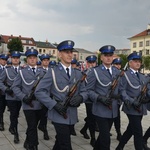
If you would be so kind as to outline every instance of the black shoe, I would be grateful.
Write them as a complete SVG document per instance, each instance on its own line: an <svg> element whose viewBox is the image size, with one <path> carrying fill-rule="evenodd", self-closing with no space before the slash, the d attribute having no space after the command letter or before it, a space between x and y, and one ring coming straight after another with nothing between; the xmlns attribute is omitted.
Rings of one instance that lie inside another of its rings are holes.
<svg viewBox="0 0 150 150"><path fill-rule="evenodd" d="M122 136L121 134L117 134L117 140L120 141Z"/></svg>
<svg viewBox="0 0 150 150"><path fill-rule="evenodd" d="M43 132L44 132L44 128L39 126L38 125L38 129Z"/></svg>
<svg viewBox="0 0 150 150"><path fill-rule="evenodd" d="M47 131L48 130L44 131L44 140L49 140L49 136Z"/></svg>
<svg viewBox="0 0 150 150"><path fill-rule="evenodd" d="M19 143L19 138L18 134L15 134L14 137L14 142L15 144Z"/></svg>
<svg viewBox="0 0 150 150"><path fill-rule="evenodd" d="M71 133L71 135L76 136L77 135L75 131L76 130L72 130Z"/></svg>
<svg viewBox="0 0 150 150"><path fill-rule="evenodd" d="M0 123L0 131L4 131L4 123Z"/></svg>
<svg viewBox="0 0 150 150"><path fill-rule="evenodd" d="M25 150L38 150L38 147L36 146L30 146Z"/></svg>
<svg viewBox="0 0 150 150"><path fill-rule="evenodd" d="M86 131L80 130L80 132L84 137L86 139L90 139L90 138Z"/></svg>
<svg viewBox="0 0 150 150"><path fill-rule="evenodd" d="M14 135L15 132L13 128L9 128L9 132Z"/></svg>
<svg viewBox="0 0 150 150"><path fill-rule="evenodd" d="M147 145L147 143L143 143L143 150L150 150L150 149Z"/></svg>
<svg viewBox="0 0 150 150"><path fill-rule="evenodd" d="M117 146L115 150L123 150L123 148L119 146Z"/></svg>
<svg viewBox="0 0 150 150"><path fill-rule="evenodd" d="M91 139L90 143L92 147L94 147L96 142L95 138L91 138Z"/></svg>
<svg viewBox="0 0 150 150"><path fill-rule="evenodd" d="M27 141L25 140L23 147L26 149L30 146L29 145Z"/></svg>

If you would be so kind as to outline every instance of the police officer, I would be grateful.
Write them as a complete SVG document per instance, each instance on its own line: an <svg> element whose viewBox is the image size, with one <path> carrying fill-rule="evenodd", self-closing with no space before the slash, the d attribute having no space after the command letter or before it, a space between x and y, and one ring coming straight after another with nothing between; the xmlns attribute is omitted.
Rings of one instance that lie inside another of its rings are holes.
<svg viewBox="0 0 150 150"><path fill-rule="evenodd" d="M77 62L77 61L74 57L71 62L72 69L73 68L77 68L77 64L76 66Z"/></svg>
<svg viewBox="0 0 150 150"><path fill-rule="evenodd" d="M41 63L42 65L41 61L37 61L37 67L41 67Z"/></svg>
<svg viewBox="0 0 150 150"><path fill-rule="evenodd" d="M134 146L136 150L141 150L143 149L142 142L142 123L141 123L143 115L146 115L147 113L146 107L145 105L140 103L137 99L141 92L141 90L144 85L147 82L145 76L139 72L138 71L141 66L141 62L142 58L140 54L136 52L132 52L127 58L129 63L129 68L124 74L124 75L121 80L120 85L120 91L122 98L122 99L124 102L123 106L123 110L127 116L129 121L127 128L123 134L119 143L116 149L117 150L121 150L123 149L125 145L131 137L133 134L134 138Z"/></svg>
<svg viewBox="0 0 150 150"><path fill-rule="evenodd" d="M118 86L113 93L113 97L110 97L110 96L106 94L109 93L111 84L114 79L118 77L119 71L116 67L112 66L111 66L113 58L113 54L115 50L115 47L111 45L107 45L100 48L102 64L99 66L91 69L91 71L87 78L87 88L90 99L93 101L93 107L92 112L94 116L95 114L96 121L98 125L99 129L99 135L94 146L94 150L101 150L99 149L106 150L110 150L110 131L113 121L114 118L117 117L118 113L118 104L117 100L114 99L114 97L118 95Z"/></svg>
<svg viewBox="0 0 150 150"><path fill-rule="evenodd" d="M28 66L21 70L19 72L13 83L12 88L12 89L14 93L22 102L22 106L23 110L26 120L27 123L26 138L24 145L24 147L28 150L37 150L38 148L38 141L37 126L38 122L41 117L41 104L36 100L35 96L30 93L32 92L33 94L33 88L43 76L43 74L44 76L43 69L37 68L37 59L38 51L35 49L29 49L25 52L25 56L27 57L27 62Z"/></svg>
<svg viewBox="0 0 150 150"><path fill-rule="evenodd" d="M7 66L12 66L12 64L11 60L7 60Z"/></svg>
<svg viewBox="0 0 150 150"><path fill-rule="evenodd" d="M49 67L54 68L52 67L56 66L56 61L55 60L51 60L49 63Z"/></svg>
<svg viewBox="0 0 150 150"><path fill-rule="evenodd" d="M56 134L56 139L55 144L53 148L53 150L72 150L70 132L70 126L75 124L78 120L77 113L77 108L80 104L82 102L87 99L87 91L86 91L84 82L80 83L77 88L77 90L72 98L69 103L69 105L66 110L66 107L61 103L64 103L69 89L79 80L81 79L82 75L82 73L77 69L73 69L71 66L71 62L73 54L73 50L74 42L70 40L66 40L58 44L57 48L59 52L59 57L61 61L58 65L53 68L49 69L47 73L44 77L40 82L40 83L37 87L35 94L38 100L45 105L48 109L48 117L52 122L55 128ZM49 91L52 96L51 98L49 95Z"/></svg>
<svg viewBox="0 0 150 150"><path fill-rule="evenodd" d="M43 133L44 140L49 140L49 137L47 129L47 114L48 110L46 106L43 105L41 116L40 123L39 121L38 129L42 131ZM49 68L49 66L48 68L50 60L50 55L46 54L42 54L40 57L42 69L46 70L47 72Z"/></svg>
<svg viewBox="0 0 150 150"><path fill-rule="evenodd" d="M115 119L114 117L114 124L117 134L117 140L120 141L121 137L121 126L120 111L120 107L122 103L120 99L120 102L118 99L118 115ZM121 69L121 65L122 61L121 58L116 58L114 59L113 60L112 65L116 67L120 70Z"/></svg>
<svg viewBox="0 0 150 150"><path fill-rule="evenodd" d="M11 134L14 134L14 143L18 143L19 142L18 127L18 119L19 113L21 106L21 101L16 97L11 88L12 85L18 73L18 72L21 68L20 66L19 68L19 63L21 54L17 51L13 51L11 54L12 67L6 68L3 72L0 77L0 89L2 89L2 91L6 93L7 106L8 106L10 113L10 123L9 132L10 130Z"/></svg>
<svg viewBox="0 0 150 150"><path fill-rule="evenodd" d="M1 88L0 91L0 131L4 131L4 127L3 114L5 110L6 104L5 95L4 91L3 93ZM8 55L5 54L1 54L0 57L0 76L4 70L5 70L8 58Z"/></svg>
<svg viewBox="0 0 150 150"><path fill-rule="evenodd" d="M73 68L77 68L77 64L76 66L77 61L74 57L71 62L71 67ZM76 136L75 126L73 125L70 126L71 131L71 135Z"/></svg>
<svg viewBox="0 0 150 150"><path fill-rule="evenodd" d="M146 150L150 150L150 149L147 145L147 142L150 136L150 126L146 131L143 137L143 149ZM147 110L149 110L150 112L150 103L148 103L147 106Z"/></svg>
<svg viewBox="0 0 150 150"><path fill-rule="evenodd" d="M92 113L92 104L93 106L91 99L89 98L85 103L86 108L86 112L87 116L85 119L86 122L85 123L83 127L80 131L81 135L82 133L85 139L89 139L91 137L90 144L94 147L96 139L95 141L95 127L96 123L94 115ZM87 57L86 58L87 64L89 68L91 68L96 67L97 63L96 60L97 62L97 57L95 55L91 55ZM89 136L87 133L87 129L89 129L90 133L90 137ZM88 82L87 79L86 81Z"/></svg>

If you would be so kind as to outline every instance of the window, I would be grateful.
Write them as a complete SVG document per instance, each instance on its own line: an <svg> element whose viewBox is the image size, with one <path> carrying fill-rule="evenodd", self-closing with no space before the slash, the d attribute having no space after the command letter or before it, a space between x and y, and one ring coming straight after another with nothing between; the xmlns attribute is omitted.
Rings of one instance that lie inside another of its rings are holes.
<svg viewBox="0 0 150 150"><path fill-rule="evenodd" d="M28 48L30 47L26 47L26 50L30 49Z"/></svg>
<svg viewBox="0 0 150 150"><path fill-rule="evenodd" d="M42 51L40 48L39 51L40 55Z"/></svg>
<svg viewBox="0 0 150 150"><path fill-rule="evenodd" d="M140 55L142 56L142 50L139 50Z"/></svg>
<svg viewBox="0 0 150 150"><path fill-rule="evenodd" d="M139 47L143 47L143 42L139 42Z"/></svg>
<svg viewBox="0 0 150 150"><path fill-rule="evenodd" d="M26 44L29 44L29 40L26 40Z"/></svg>
<svg viewBox="0 0 150 150"><path fill-rule="evenodd" d="M133 48L136 48L136 42L133 43Z"/></svg>
<svg viewBox="0 0 150 150"><path fill-rule="evenodd" d="M45 49L44 48L43 53L45 53Z"/></svg>
<svg viewBox="0 0 150 150"><path fill-rule="evenodd" d="M146 41L146 46L150 46L150 41Z"/></svg>
<svg viewBox="0 0 150 150"><path fill-rule="evenodd" d="M82 60L82 56L80 56L80 60Z"/></svg>
<svg viewBox="0 0 150 150"><path fill-rule="evenodd" d="M146 49L146 55L149 55L149 51L150 50Z"/></svg>
<svg viewBox="0 0 150 150"><path fill-rule="evenodd" d="M53 54L55 54L55 50L53 50Z"/></svg>

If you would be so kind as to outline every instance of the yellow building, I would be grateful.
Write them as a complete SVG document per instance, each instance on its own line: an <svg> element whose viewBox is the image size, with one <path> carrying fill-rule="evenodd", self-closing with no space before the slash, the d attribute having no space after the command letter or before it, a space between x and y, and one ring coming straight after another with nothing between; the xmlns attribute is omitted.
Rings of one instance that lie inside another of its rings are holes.
<svg viewBox="0 0 150 150"><path fill-rule="evenodd" d="M147 29L135 35L130 38L129 37L130 43L130 45L131 53L135 51L137 52L141 52L143 56L146 55L150 55L150 23L147 27Z"/></svg>

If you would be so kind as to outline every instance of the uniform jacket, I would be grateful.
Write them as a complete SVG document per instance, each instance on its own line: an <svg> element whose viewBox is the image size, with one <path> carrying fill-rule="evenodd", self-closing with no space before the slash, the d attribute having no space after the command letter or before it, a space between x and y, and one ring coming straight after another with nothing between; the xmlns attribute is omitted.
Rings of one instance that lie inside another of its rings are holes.
<svg viewBox="0 0 150 150"><path fill-rule="evenodd" d="M5 69L3 70L2 66L0 64L0 76ZM5 91L4 93L0 87L0 95L5 95Z"/></svg>
<svg viewBox="0 0 150 150"><path fill-rule="evenodd" d="M118 113L118 109L117 100L112 99L112 109L110 109L106 106L101 103L102 102L97 102L98 95L106 96L109 90L111 85L110 84L117 76L119 73L120 72L116 67L112 66L112 77L110 76L108 72L103 65L100 65L96 67L91 69L91 71L88 76L87 79L87 86L86 86L89 96L89 97L93 102L93 111L92 109L93 114L100 117L109 118L113 118L117 117ZM114 92L114 94L118 95L118 84ZM98 78L96 76L95 72L96 70Z"/></svg>
<svg viewBox="0 0 150 150"><path fill-rule="evenodd" d="M6 67L6 68L2 73L0 77L0 88L5 94L5 91L9 86L11 90L11 87L18 73L16 72L13 66L9 67ZM6 100L16 100L20 101L20 99L18 99L15 95L14 93L11 97L10 95L6 93ZM22 68L20 67L19 67L18 71Z"/></svg>
<svg viewBox="0 0 150 150"><path fill-rule="evenodd" d="M125 73L125 74L122 78L120 84L120 91L122 98L123 101L129 100L131 104L131 107L128 109L124 103L123 107L123 111L127 114L136 115L145 115L147 114L146 109L146 105L142 104L140 108L141 112L140 114L136 109L135 111L134 106L133 108L132 104L134 100L134 98L137 98L140 94L142 88L145 83L146 85L147 80L145 76L143 74L139 73L139 79L136 75L131 69L128 69Z"/></svg>
<svg viewBox="0 0 150 150"><path fill-rule="evenodd" d="M55 111L53 107L55 106L57 102L64 102L67 94L68 92L68 90L60 91L58 90L63 90L68 84L69 88L79 80L82 76L81 71L71 68L71 73L70 80L68 77L64 69L60 63L59 65L54 67L55 68L49 68L48 72L46 74L39 84L36 89L35 94L38 100L48 108L48 118L54 122L58 123L67 124L75 124L77 121L78 120L77 115L77 108L75 107L68 107L67 112L67 114L68 118L66 119L62 118L64 117L60 115ZM87 93L84 82L81 82L83 83L79 85L75 94L75 95L79 94L82 95L83 99L86 100L87 98ZM56 85L53 84L55 83L52 76L52 69L54 70L55 76ZM49 95L49 90L50 92L51 98Z"/></svg>
<svg viewBox="0 0 150 150"><path fill-rule="evenodd" d="M37 68L36 73L35 75L32 70L32 68L31 70L29 66L26 67L20 71L19 72L12 86L12 89L14 93L17 97L18 99L23 100L23 99L25 96L29 96L29 94L30 94L33 87L36 83L39 78L43 77L44 74L43 69ZM34 107L32 109L32 107L28 105L23 102L22 103L23 110L37 110L41 109L41 105L40 102L35 99L35 100L32 101L32 103ZM22 71L22 76L21 74Z"/></svg>

